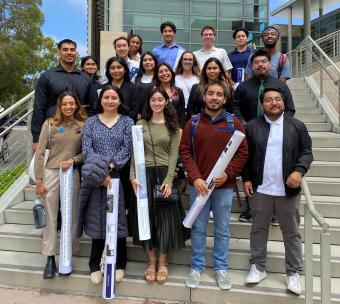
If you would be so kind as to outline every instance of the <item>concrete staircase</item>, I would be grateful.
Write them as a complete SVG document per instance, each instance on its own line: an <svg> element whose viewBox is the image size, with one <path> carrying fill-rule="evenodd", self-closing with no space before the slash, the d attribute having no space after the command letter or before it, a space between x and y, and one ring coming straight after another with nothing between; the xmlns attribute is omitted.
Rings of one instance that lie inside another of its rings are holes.
<svg viewBox="0 0 340 304"><path fill-rule="evenodd" d="M285 281L284 248L279 227L272 227L269 236L267 266L268 278L256 286L245 286L244 281L249 269L249 235L251 224L238 222L238 214L244 210L244 198L241 192L241 204L234 200L231 220L230 265L233 287L230 291L222 291L217 288L212 268L211 254L213 243L213 222L209 222L207 245L207 269L204 274L202 282L199 288L191 290L185 286L185 280L190 268L190 240L186 249L171 253L169 257L169 281L163 285L150 285L143 280L146 259L142 248L133 246L131 240L128 240L128 263L124 280L117 285L117 296L162 299L166 300L205 303L241 303L246 304L269 303L304 303L304 296L298 297L286 291ZM57 277L53 280L42 280L42 273L46 258L40 254L41 246L41 230L36 230L33 224L32 209L35 196L34 189L28 187L25 191L25 200L5 211L5 224L0 227L0 284L9 286L22 287L60 292L101 295L101 286L92 285L89 279L88 258L90 250L90 240L86 237L82 237L79 256L74 257L74 269L72 275L66 278ZM340 162L340 135L331 132L332 127L311 94L302 79L293 79L287 83L292 91L297 111L296 117L305 122L313 140L314 164L306 177L317 209L326 217L330 225L332 264L332 303L340 303ZM319 236L320 228L314 223L313 235L314 243L313 253L314 259L315 303L320 303L320 283ZM306 200L302 196L301 214ZM301 223L301 232L305 231L303 217ZM184 203L187 207L187 198L184 198Z"/></svg>

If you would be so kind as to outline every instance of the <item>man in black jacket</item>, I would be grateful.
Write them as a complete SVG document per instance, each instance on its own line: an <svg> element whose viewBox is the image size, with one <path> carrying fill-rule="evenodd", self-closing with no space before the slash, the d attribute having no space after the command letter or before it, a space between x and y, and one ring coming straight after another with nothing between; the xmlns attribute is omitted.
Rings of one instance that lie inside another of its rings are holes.
<svg viewBox="0 0 340 304"><path fill-rule="evenodd" d="M33 111L31 127L31 131L33 138L32 150L35 152L43 123L47 118L55 115L57 99L61 93L67 90L74 92L84 106L89 115L93 114L94 108L90 100L90 92L92 85L91 79L87 74L76 68L75 64L78 54L76 49L77 47L77 43L69 39L64 39L58 43L58 47L59 65L43 73L40 77L35 90L35 101Z"/></svg>
<svg viewBox="0 0 340 304"><path fill-rule="evenodd" d="M251 268L245 283L253 284L258 283L266 277L266 265L267 243L270 224L274 211L278 219L283 236L285 247L287 282L287 289L299 295L303 292L300 276L303 270L303 259L301 241L301 236L299 232L300 216L299 212L301 184L302 178L306 173L313 159L312 150L312 142L305 125L285 112L285 96L278 88L266 88L260 98L264 114L250 121L246 127L246 133L249 150L249 156L247 164L242 175L244 186L244 191L249 200L253 218L250 236L251 258L250 257Z"/></svg>
<svg viewBox="0 0 340 304"><path fill-rule="evenodd" d="M285 97L285 113L291 116L295 115L295 109L291 93L287 85L282 81L269 75L271 64L271 57L265 50L258 50L252 55L250 60L253 66L254 76L240 84L235 92L233 99L233 104L232 104L235 115L245 124L252 119L257 117L262 114L262 109L259 96L267 86L278 89L284 93ZM239 220L242 221L251 221L251 215L249 207L247 203L247 210L240 215ZM277 219L274 215L272 223L274 225L278 225Z"/></svg>

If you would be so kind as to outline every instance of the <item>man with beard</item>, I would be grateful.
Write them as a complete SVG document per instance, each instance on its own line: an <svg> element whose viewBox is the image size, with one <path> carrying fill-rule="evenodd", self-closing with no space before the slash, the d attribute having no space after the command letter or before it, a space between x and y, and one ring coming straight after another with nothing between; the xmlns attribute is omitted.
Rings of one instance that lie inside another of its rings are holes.
<svg viewBox="0 0 340 304"><path fill-rule="evenodd" d="M286 83L270 75L271 65L271 57L265 50L261 49L255 52L250 58L251 65L254 72L254 77L246 80L238 86L233 97L233 107L235 115L239 118L244 125L249 121L263 114L262 107L260 101L260 97L266 87L270 86L270 87L278 89L285 95L285 111L286 115L294 116L295 112L295 109L291 93ZM247 200L247 210L240 215L239 220L245 222L251 220L251 215L249 205ZM274 215L272 225L278 226L278 222Z"/></svg>
<svg viewBox="0 0 340 304"><path fill-rule="evenodd" d="M285 56L280 52L276 50L277 42L280 36L279 32L274 26L269 26L263 30L262 35L262 40L265 47L263 48L271 57L271 68L269 74L273 77L277 78L285 82L291 77L289 61L286 54ZM251 62L249 60L246 70L246 79L248 79L254 75L254 71L253 71Z"/></svg>
<svg viewBox="0 0 340 304"><path fill-rule="evenodd" d="M185 170L188 174L190 184L188 188L190 199L190 205L192 205L197 195L207 195L208 189L205 181L232 135L234 130L244 131L243 126L237 118L224 110L224 104L230 100L231 88L219 81L213 81L206 85L203 94L205 109L196 118L192 117L185 126L180 146L181 156ZM217 282L220 289L231 289L231 283L228 271L229 231L229 223L232 203L233 189L236 184L236 178L242 170L247 160L248 154L246 142L244 139L224 173L220 176L213 177L215 187L213 191L191 229L191 271L186 281L186 285L191 288L198 288L205 265L206 236L210 210L214 213L214 247L212 253ZM194 135L192 128L196 125Z"/></svg>
<svg viewBox="0 0 340 304"><path fill-rule="evenodd" d="M299 296L302 292L302 285L300 276L303 272L303 258L301 242L301 236L299 230L300 218L301 180L308 170L313 159L312 150L312 142L305 125L300 121L292 117L285 110L285 95L277 88L271 88L267 87L260 98L264 114L252 120L247 124L246 133L249 150L249 158L242 174L244 192L249 199L253 218L250 236L251 257L250 258L251 268L245 282L249 284L257 284L266 277L266 265L267 245L270 222L274 212L278 219L282 233L285 247L286 279L287 289Z"/></svg>
<svg viewBox="0 0 340 304"><path fill-rule="evenodd" d="M176 27L174 23L170 22L165 22L161 24L160 29L164 42L164 43L154 48L152 51L158 62L159 63L165 62L169 64L174 71L176 69L177 65L182 54L185 50L184 48L175 43Z"/></svg>
<svg viewBox="0 0 340 304"><path fill-rule="evenodd" d="M77 43L69 39L64 39L58 43L58 47L59 65L43 73L40 77L35 90L35 101L33 111L31 126L31 131L33 138L32 150L35 152L38 143L41 130L43 124L46 119L55 115L57 99L62 92L66 91L70 91L74 92L84 106L89 115L94 114L94 104L96 101L91 102L90 93L92 86L92 82L90 78L87 74L76 68L75 64L78 54L76 49L77 47Z"/></svg>

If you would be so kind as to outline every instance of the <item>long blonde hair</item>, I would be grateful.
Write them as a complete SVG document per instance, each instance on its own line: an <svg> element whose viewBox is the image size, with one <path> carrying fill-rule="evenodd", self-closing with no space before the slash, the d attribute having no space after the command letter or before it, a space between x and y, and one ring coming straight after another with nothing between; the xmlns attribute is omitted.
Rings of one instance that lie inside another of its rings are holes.
<svg viewBox="0 0 340 304"><path fill-rule="evenodd" d="M63 91L58 98L57 103L56 112L55 116L51 119L51 122L56 126L58 126L62 124L63 120L63 116L61 110L61 106L63 99L67 96L71 96L75 100L77 107L76 111L75 109L74 117L76 121L84 122L86 120L87 116L87 115L82 105L74 92L70 91Z"/></svg>

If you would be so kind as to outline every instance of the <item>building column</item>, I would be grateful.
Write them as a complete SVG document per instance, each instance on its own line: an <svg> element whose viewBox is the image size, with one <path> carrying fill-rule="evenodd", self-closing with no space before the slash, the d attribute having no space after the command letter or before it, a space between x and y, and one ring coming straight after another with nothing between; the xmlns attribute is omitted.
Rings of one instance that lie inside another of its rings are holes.
<svg viewBox="0 0 340 304"><path fill-rule="evenodd" d="M88 19L87 26L87 52L88 54L92 54L92 43L93 19L93 12L92 8L93 8L92 0L88 0L87 3L88 8L87 9L87 21Z"/></svg>
<svg viewBox="0 0 340 304"><path fill-rule="evenodd" d="M292 6L289 6L288 9L288 54L290 66L291 71L292 69L292 10L293 10Z"/></svg>
<svg viewBox="0 0 340 304"><path fill-rule="evenodd" d="M123 30L123 0L109 0L110 4L109 23L109 31L118 32L122 32Z"/></svg>
<svg viewBox="0 0 340 304"><path fill-rule="evenodd" d="M304 0L304 37L310 36L311 34L311 0Z"/></svg>
<svg viewBox="0 0 340 304"><path fill-rule="evenodd" d="M319 17L323 16L323 0L319 0Z"/></svg>

